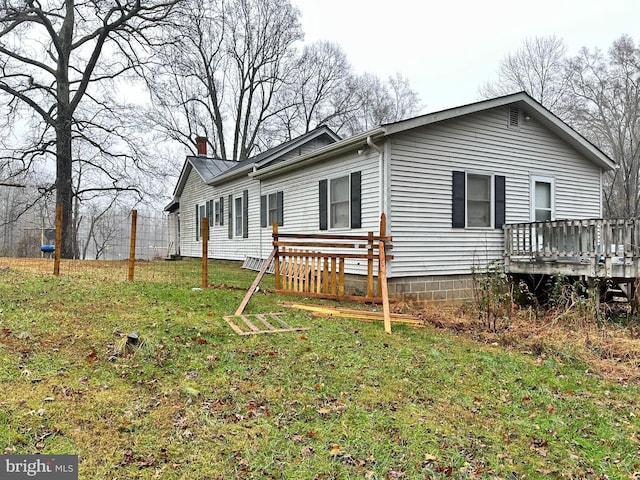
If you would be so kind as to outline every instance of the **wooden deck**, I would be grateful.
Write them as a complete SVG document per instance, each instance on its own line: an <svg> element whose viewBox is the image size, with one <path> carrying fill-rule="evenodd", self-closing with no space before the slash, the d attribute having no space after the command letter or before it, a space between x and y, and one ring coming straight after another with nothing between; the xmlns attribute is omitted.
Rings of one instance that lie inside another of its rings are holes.
<svg viewBox="0 0 640 480"><path fill-rule="evenodd" d="M510 224L504 226L505 251L504 256L506 273L515 274L527 274L584 276L590 278L608 278L620 283L628 283L637 278L640 271L640 219L623 220L609 219L584 219Z"/></svg>

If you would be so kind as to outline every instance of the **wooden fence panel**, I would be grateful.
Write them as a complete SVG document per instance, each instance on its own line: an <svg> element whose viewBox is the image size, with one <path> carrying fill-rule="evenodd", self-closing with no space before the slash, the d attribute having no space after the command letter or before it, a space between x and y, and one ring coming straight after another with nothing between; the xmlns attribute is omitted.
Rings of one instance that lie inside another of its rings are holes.
<svg viewBox="0 0 640 480"><path fill-rule="evenodd" d="M365 235L279 233L277 225L273 225L273 247L276 252L274 261L276 291L291 294L299 294L326 298L347 299L352 300L356 299L380 303L384 301L381 297L383 293L381 271L384 261L392 259L386 252L392 249L391 238L385 235L384 217L381 221L381 234L377 235L370 231ZM345 283L347 261L366 261L366 295L348 295ZM374 262L378 263L377 282L374 281ZM386 256L381 262L381 254Z"/></svg>

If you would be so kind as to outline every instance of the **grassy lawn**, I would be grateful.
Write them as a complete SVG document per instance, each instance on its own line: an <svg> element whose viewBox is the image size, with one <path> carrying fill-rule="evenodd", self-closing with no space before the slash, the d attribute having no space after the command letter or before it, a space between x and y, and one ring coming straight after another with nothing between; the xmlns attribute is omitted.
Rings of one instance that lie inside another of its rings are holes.
<svg viewBox="0 0 640 480"><path fill-rule="evenodd" d="M60 277L12 267L0 272L0 453L79 454L81 479L256 479L535 478L640 478L640 388L636 382L607 381L592 373L589 366L563 357L528 355L429 326L417 329L394 325L394 334L385 335L381 324L312 317L289 309L284 317L289 325L310 327L308 331L238 337L221 318L236 309L246 289L256 274L219 261L210 265L210 281L218 287L199 291L198 263L186 261L142 264L133 283L123 281L126 275L108 275L109 266L86 267ZM248 312L278 312L283 298L259 292L249 302ZM137 331L143 343L131 353L125 347L126 334ZM266 278L261 287L268 289L272 278Z"/></svg>

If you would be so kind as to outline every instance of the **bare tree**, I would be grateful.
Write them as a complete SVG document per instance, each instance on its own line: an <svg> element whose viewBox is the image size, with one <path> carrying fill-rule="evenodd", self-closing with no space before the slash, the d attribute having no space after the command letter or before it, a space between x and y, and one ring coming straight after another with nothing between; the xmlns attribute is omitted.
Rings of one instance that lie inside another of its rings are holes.
<svg viewBox="0 0 640 480"><path fill-rule="evenodd" d="M623 218L637 217L640 212L640 50L629 36L623 35L613 43L606 56L596 49L591 51L584 47L570 63L571 81L571 92L574 99L570 122L613 159L619 168L606 178L604 194L606 212L609 216Z"/></svg>
<svg viewBox="0 0 640 480"><path fill-rule="evenodd" d="M351 67L344 52L339 45L324 40L304 46L296 60L286 84L283 95L279 97L282 107L273 123L271 137L279 137L278 141L286 141L293 137L307 132L319 125L326 124L336 127L341 125L341 119L357 110L358 106L354 92L348 88L353 76Z"/></svg>
<svg viewBox="0 0 640 480"><path fill-rule="evenodd" d="M363 132L373 127L411 117L420 113L424 108L417 93L411 89L409 82L399 73L391 77L385 82L375 75L368 73L361 75L355 76L350 80L349 87L355 99L356 106L355 110L351 110L341 117L342 124L335 126L336 131L351 135Z"/></svg>
<svg viewBox="0 0 640 480"><path fill-rule="evenodd" d="M57 4L52 1L45 2L5 0L0 9L0 90L8 96L9 113L14 119L24 115L25 108L34 115L32 136L34 140L31 145L20 150L18 159L26 169L38 158L55 157L56 183L56 203L62 206L63 219L61 255L70 258L73 254L72 229L73 167L72 144L81 137L100 150L100 143L89 138L85 132L92 129L100 129L99 117L79 115L82 109L93 114L98 108L108 112L108 100L101 86L118 76L138 67L140 55L153 41L152 29L167 18L176 0L161 0L144 2L140 0L65 0Z"/></svg>
<svg viewBox="0 0 640 480"><path fill-rule="evenodd" d="M277 100L293 66L293 44L302 38L298 11L286 0L232 0L225 2L214 0L193 0L183 3L180 23L175 24L170 34L181 41L166 46L158 55L158 61L147 76L155 107L151 117L171 138L192 149L195 134L206 134L215 155L224 158L241 160L253 154L264 125L283 108Z"/></svg>
<svg viewBox="0 0 640 480"><path fill-rule="evenodd" d="M567 108L566 95L569 89L569 78L566 66L566 45L562 39L554 35L547 37L538 37L526 39L520 48L514 52L506 55L499 66L497 80L485 83L480 89L480 95L485 98L489 98L508 94L520 91L525 91L547 108L563 118Z"/></svg>
<svg viewBox="0 0 640 480"><path fill-rule="evenodd" d="M170 139L194 151L194 136L206 135L213 155L223 158L241 160L324 124L348 134L359 132L375 124L396 120L420 111L422 107L417 94L411 89L407 80L398 74L385 83L373 75L354 76L345 54L338 45L328 42L318 42L296 48L302 36L298 10L287 0L188 0L182 6L181 20L167 34L177 40L168 43L159 53L154 67L149 69L147 76L153 100L153 108L145 116Z"/></svg>
<svg viewBox="0 0 640 480"><path fill-rule="evenodd" d="M113 221L112 210L116 202L116 198L112 198L111 202L105 206L101 206L95 203L88 207L89 227L82 251L81 259L86 259L89 246L93 243L95 255L95 260L99 260L106 250L109 243L115 239L119 230L122 226L120 221Z"/></svg>

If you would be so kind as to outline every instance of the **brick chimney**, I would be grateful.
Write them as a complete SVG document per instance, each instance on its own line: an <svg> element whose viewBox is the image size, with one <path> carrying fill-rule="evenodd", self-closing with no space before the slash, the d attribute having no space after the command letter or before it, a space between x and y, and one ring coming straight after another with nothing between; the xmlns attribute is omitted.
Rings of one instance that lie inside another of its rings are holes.
<svg viewBox="0 0 640 480"><path fill-rule="evenodd" d="M195 140L197 149L197 155L200 156L207 156L207 137L196 136Z"/></svg>

